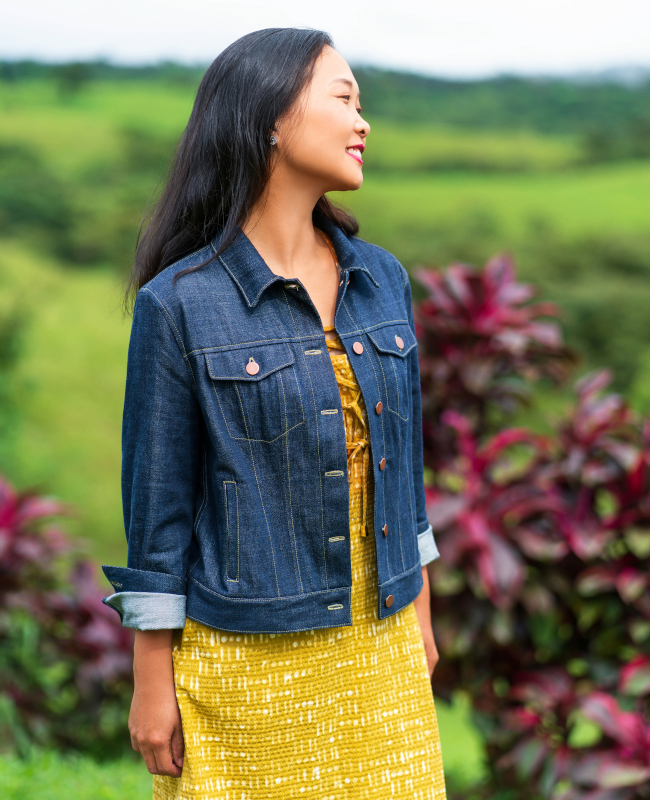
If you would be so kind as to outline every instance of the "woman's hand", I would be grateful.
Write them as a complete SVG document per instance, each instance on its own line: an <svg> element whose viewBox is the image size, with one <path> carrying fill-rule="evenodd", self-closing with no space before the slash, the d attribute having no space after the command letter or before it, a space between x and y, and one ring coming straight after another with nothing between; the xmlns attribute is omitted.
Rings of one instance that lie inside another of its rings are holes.
<svg viewBox="0 0 650 800"><path fill-rule="evenodd" d="M429 675L431 677L439 658L438 650L435 643L434 636L431 624L430 609L430 593L428 572L426 567L422 567L423 587L420 593L414 602L427 659Z"/></svg>
<svg viewBox="0 0 650 800"><path fill-rule="evenodd" d="M175 694L172 661L172 630L153 630L149 631L136 631L134 651L134 673L135 687L128 723L133 749L141 753L150 773L178 777L182 774L184 747L181 718Z"/></svg>

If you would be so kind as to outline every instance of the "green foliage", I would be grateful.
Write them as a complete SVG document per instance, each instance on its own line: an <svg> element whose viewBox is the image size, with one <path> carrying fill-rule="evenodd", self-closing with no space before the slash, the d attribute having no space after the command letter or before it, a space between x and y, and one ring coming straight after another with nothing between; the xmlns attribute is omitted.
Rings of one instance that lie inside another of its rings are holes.
<svg viewBox="0 0 650 800"><path fill-rule="evenodd" d="M563 238L551 225L533 225L529 238L521 246L522 274L537 284L545 297L561 304L568 343L582 355L584 364L587 368L609 367L613 370L616 389L628 391L636 384L643 391L639 383L643 368L643 350L650 345L650 317L647 312L650 302L650 233L624 236L613 234L592 234L572 239Z"/></svg>
<svg viewBox="0 0 650 800"><path fill-rule="evenodd" d="M469 787L458 781L453 774L449 775L445 774L447 795L452 800L520 800L520 794L514 790L510 789L501 789L495 791L494 787L488 784L482 783ZM539 796L532 796L526 797L526 800L540 800Z"/></svg>
<svg viewBox="0 0 650 800"><path fill-rule="evenodd" d="M530 79L508 76L476 81L453 81L369 68L355 68L355 74L360 86L365 113L371 119L375 117L403 122L448 126L465 131L498 131L505 143L513 136L513 132L534 131L544 134L575 134L578 138L572 147L565 147L564 159L559 152L533 153L525 141L511 150L510 158L497 158L489 151L482 156L477 152L463 156L456 151L447 159L430 158L425 162L428 169L470 168L475 169L512 169L526 169L538 167L540 161L547 167L566 167L571 153L573 163L595 163L626 159L650 158L650 75L632 85L605 78L583 83L566 79ZM411 136L405 139L408 145L404 150L409 152Z"/></svg>
<svg viewBox="0 0 650 800"><path fill-rule="evenodd" d="M52 73L58 84L59 97L64 101L76 95L89 80L92 75L92 69L89 64L82 62L71 62L73 63L63 64L53 68Z"/></svg>
<svg viewBox="0 0 650 800"><path fill-rule="evenodd" d="M589 129L612 128L634 125L637 121L650 119L650 80L645 79L632 86L605 79L588 83L555 78L500 77L475 81L454 81L370 68L356 67L354 71L360 86L364 110L372 121L372 116L401 121L434 123L478 130L534 130L546 133L578 133Z"/></svg>
<svg viewBox="0 0 650 800"><path fill-rule="evenodd" d="M124 736L132 687L132 632L123 628L115 614L102 603L103 591L96 585L93 566L79 558L75 547L51 521L63 513L62 506L49 498L26 492L18 493L4 480L0 479L0 509L2 555L0 565L0 751L12 750L24 755L32 745L73 749L105 758L124 752L127 744Z"/></svg>
<svg viewBox="0 0 650 800"><path fill-rule="evenodd" d="M12 233L32 237L44 237L44 243L59 255L68 255L68 238L72 224L72 210L66 186L51 171L35 148L16 143L0 144L0 234Z"/></svg>
<svg viewBox="0 0 650 800"><path fill-rule="evenodd" d="M381 120L371 131L368 150L364 156L365 171L422 172L444 172L464 170L479 172L515 172L560 170L579 162L582 157L577 141L573 137L541 136L536 133L517 131L484 132L448 127L437 124L407 126L393 121Z"/></svg>
<svg viewBox="0 0 650 800"><path fill-rule="evenodd" d="M154 134L146 130L128 126L116 131L121 150L118 157L110 161L97 163L73 180L60 178L51 170L35 147L18 144L0 144L0 234L27 238L71 264L117 263L123 270L131 262L138 227L147 201L164 171L175 146L175 139Z"/></svg>
<svg viewBox="0 0 650 800"><path fill-rule="evenodd" d="M87 752L97 759L112 757L127 750L127 725L131 686L126 680L122 685L104 687L99 683L91 691L79 686L76 676L79 662L57 644L56 637L60 635L70 639L75 633L62 624L58 633L46 630L29 612L14 610L0 614L0 672L3 676L3 695L0 704L0 742L5 750L9 748L24 756L34 744L47 747L66 746Z"/></svg>
<svg viewBox="0 0 650 800"><path fill-rule="evenodd" d="M205 67L184 65L166 61L155 64L138 66L119 65L101 60L86 62L72 62L61 64L49 64L45 62L25 59L16 61L0 60L0 81L7 83L38 79L53 80L70 79L71 73L73 82L78 83L80 74L82 83L93 81L118 81L123 82L142 81L197 86L205 70Z"/></svg>
<svg viewBox="0 0 650 800"><path fill-rule="evenodd" d="M3 240L0 249L0 308L20 308L20 318L28 319L21 337L20 356L11 377L12 393L20 424L13 427L14 445L3 461L3 469L18 485L47 487L47 491L75 505L76 513L66 524L70 532L86 539L87 550L102 563L122 563L126 554L120 495L120 432L130 321L122 315L120 278L114 271L100 268L74 269L14 241Z"/></svg>
<svg viewBox="0 0 650 800"><path fill-rule="evenodd" d="M150 800L152 779L143 763L133 757L101 762L72 754L64 755L54 751L31 750L25 758L9 756L0 757L0 795L6 800L68 800L71 796L79 800Z"/></svg>
<svg viewBox="0 0 650 800"><path fill-rule="evenodd" d="M354 71L360 85L364 111L370 119L378 118L405 123L420 123L491 131L533 130L545 133L611 134L612 130L626 129L626 136L635 147L638 142L647 150L643 132L650 117L650 79L641 75L634 85L607 76L590 82L556 78L528 78L508 76L472 81L448 80L367 67L355 66ZM21 61L0 61L0 79L5 85L36 80L54 81L59 88L59 99L63 101L94 83L118 82L186 86L190 93L194 91L204 71L203 67L188 67L169 62L144 66L119 66L100 61L54 65L25 60Z"/></svg>
<svg viewBox="0 0 650 800"><path fill-rule="evenodd" d="M70 260L80 264L112 264L123 272L132 264L138 231L146 208L157 187L175 149L176 137L157 134L143 128L126 126L116 131L120 154L110 161L98 162L88 169L75 183L77 203L74 227L71 234L72 245L69 254ZM99 196L103 202L97 202Z"/></svg>
<svg viewBox="0 0 650 800"><path fill-rule="evenodd" d="M634 118L617 126L615 120L607 126L598 127L587 130L582 139L582 148L584 161L593 163L633 158L639 159L650 158L650 114L640 118Z"/></svg>
<svg viewBox="0 0 650 800"><path fill-rule="evenodd" d="M572 240L595 234L619 238L647 234L649 228L650 164L644 163L600 166L556 173L498 174L455 173L431 174L369 172L359 192L335 196L360 216L362 236L399 254L406 264L421 263L440 266L447 262L439 259L435 238L447 230L459 240L468 218L480 217L490 222L491 231L483 229L482 240L487 249L479 261L485 261L493 252L523 246L540 222L554 230L561 239ZM452 258L464 257L456 253Z"/></svg>
<svg viewBox="0 0 650 800"><path fill-rule="evenodd" d="M632 406L638 411L646 416L650 416L650 348L641 346L638 353L637 366L634 379L630 388L629 395Z"/></svg>
<svg viewBox="0 0 650 800"><path fill-rule="evenodd" d="M0 302L0 469L9 463L14 453L14 447L19 431L20 421L17 372L19 360L22 351L26 329L26 312L15 300Z"/></svg>
<svg viewBox="0 0 650 800"><path fill-rule="evenodd" d="M145 175L154 180L158 180L164 171L174 152L177 142L177 137L160 135L144 129L133 126L125 126L120 131L120 136L122 143L122 160L121 167L126 176Z"/></svg>

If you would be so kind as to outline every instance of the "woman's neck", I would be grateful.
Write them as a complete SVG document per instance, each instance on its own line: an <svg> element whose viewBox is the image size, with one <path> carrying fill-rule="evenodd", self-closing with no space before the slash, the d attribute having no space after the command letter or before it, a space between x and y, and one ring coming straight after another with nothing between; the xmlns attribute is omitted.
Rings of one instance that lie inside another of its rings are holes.
<svg viewBox="0 0 650 800"><path fill-rule="evenodd" d="M269 183L265 194L256 204L242 228L246 235L273 272L284 277L299 278L305 273L305 266L313 263L327 246L314 229L312 218L313 209L321 194L305 180L291 180L287 175L278 175L276 171Z"/></svg>

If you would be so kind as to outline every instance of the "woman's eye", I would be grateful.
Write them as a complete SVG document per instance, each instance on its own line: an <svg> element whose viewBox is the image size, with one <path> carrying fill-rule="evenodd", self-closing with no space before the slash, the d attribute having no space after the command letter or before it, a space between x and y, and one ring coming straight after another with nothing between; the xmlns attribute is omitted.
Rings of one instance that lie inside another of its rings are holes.
<svg viewBox="0 0 650 800"><path fill-rule="evenodd" d="M350 101L351 97L352 96L348 94L346 95L342 95L338 96L340 100L341 99L345 99L348 103ZM361 114L362 112L361 106L356 108L357 113Z"/></svg>

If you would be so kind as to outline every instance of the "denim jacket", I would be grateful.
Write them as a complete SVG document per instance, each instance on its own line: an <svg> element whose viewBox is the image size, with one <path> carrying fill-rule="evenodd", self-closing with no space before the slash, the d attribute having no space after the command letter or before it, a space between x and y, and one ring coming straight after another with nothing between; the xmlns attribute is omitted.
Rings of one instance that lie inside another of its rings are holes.
<svg viewBox="0 0 650 800"><path fill-rule="evenodd" d="M242 232L220 258L174 281L177 272L210 259L214 244L165 269L141 289L136 300L129 350L123 425L122 491L129 566L102 568L116 592L103 600L119 612L124 626L140 629L183 628L188 617L219 629L236 632L285 632L351 625L351 575L347 454L341 400L319 315L301 282L274 275ZM393 256L382 249L346 234L321 216L315 222L331 239L341 266L334 325L352 365L368 411L374 500L373 523L378 574L377 603L379 619L396 613L414 600L422 588L421 566L439 556L425 510L419 369L408 274Z"/></svg>

